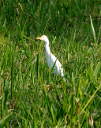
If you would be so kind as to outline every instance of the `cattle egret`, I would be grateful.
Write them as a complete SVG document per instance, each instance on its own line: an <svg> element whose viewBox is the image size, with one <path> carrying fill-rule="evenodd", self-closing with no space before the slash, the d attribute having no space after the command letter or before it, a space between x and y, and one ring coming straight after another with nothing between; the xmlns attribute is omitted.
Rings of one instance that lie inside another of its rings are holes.
<svg viewBox="0 0 101 128"><path fill-rule="evenodd" d="M47 63L49 68L53 69L53 72L56 74L61 75L59 76L64 77L63 69L62 65L59 61L51 52L49 44L49 40L47 36L45 35L43 35L40 37L35 38L38 40L44 41L45 45L45 54Z"/></svg>

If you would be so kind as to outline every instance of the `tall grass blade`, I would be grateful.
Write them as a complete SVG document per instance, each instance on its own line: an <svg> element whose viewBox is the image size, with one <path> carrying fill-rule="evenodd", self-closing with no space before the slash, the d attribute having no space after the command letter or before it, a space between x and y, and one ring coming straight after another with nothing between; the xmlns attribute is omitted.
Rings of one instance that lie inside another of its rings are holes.
<svg viewBox="0 0 101 128"><path fill-rule="evenodd" d="M80 113L81 114L82 114L91 102L94 98L97 92L101 89L101 84L95 91L88 101L83 108Z"/></svg>
<svg viewBox="0 0 101 128"><path fill-rule="evenodd" d="M6 123L8 123L11 118L12 118L14 114L12 112L7 115L1 120L0 121L0 128L1 128L5 127Z"/></svg>
<svg viewBox="0 0 101 128"><path fill-rule="evenodd" d="M96 41L96 35L93 23L91 15L90 16L90 20L92 32L94 40L95 43Z"/></svg>
<svg viewBox="0 0 101 128"><path fill-rule="evenodd" d="M39 53L37 56L36 67L37 79L38 81L39 72L38 74L39 70Z"/></svg>

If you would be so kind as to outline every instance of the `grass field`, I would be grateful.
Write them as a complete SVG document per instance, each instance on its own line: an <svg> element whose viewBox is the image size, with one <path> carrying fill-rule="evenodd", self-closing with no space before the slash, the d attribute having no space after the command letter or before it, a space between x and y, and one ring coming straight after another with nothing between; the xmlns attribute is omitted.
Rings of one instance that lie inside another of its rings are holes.
<svg viewBox="0 0 101 128"><path fill-rule="evenodd" d="M2 12L0 15L0 128L68 128L101 128L101 43L101 25L100 20L101 12L100 8L101 3L100 1L92 0L92 2L84 0L82 2L75 0L74 1L70 0L67 2L64 0L60 2L58 0L49 2L49 1L44 4L45 0L42 0L38 2L28 1L7 0L3 1L1 0L0 5L0 11ZM68 81L68 83L62 80L60 76L54 75L48 67L45 61L44 52L44 43L39 41L37 42L34 40L36 36L43 35L41 34L45 34L49 37L50 41L51 50L57 57L63 65L65 72L65 77Z"/></svg>

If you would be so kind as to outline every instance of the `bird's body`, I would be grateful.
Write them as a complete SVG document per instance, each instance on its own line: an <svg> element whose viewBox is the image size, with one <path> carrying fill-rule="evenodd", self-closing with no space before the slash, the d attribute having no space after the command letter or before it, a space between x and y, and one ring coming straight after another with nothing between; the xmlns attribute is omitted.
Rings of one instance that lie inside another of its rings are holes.
<svg viewBox="0 0 101 128"><path fill-rule="evenodd" d="M54 73L60 75L62 77L64 77L63 69L62 65L56 57L52 54L50 49L48 37L45 35L44 35L40 37L35 38L41 40L45 42L45 53L46 59L48 66L48 67L52 69Z"/></svg>
<svg viewBox="0 0 101 128"><path fill-rule="evenodd" d="M48 54L47 51L48 50L45 50L45 54L47 63L49 68L51 68L55 74L61 75L63 77L64 76L63 71L63 69L61 63L59 61L52 53ZM48 46L47 45L47 47L48 47ZM46 49L46 48L45 47L45 49Z"/></svg>

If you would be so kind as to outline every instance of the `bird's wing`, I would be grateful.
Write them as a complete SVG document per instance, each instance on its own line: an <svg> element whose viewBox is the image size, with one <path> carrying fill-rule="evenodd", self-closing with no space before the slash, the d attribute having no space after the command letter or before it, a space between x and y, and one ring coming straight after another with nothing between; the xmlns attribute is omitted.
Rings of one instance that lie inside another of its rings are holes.
<svg viewBox="0 0 101 128"><path fill-rule="evenodd" d="M56 61L56 66L57 70L59 73L60 74L62 75L60 76L64 76L62 64L59 62L59 60Z"/></svg>
<svg viewBox="0 0 101 128"><path fill-rule="evenodd" d="M61 76L64 76L63 71L62 65L56 57L52 54L51 57L52 62L52 66L54 69L54 73L59 74L61 74Z"/></svg>

